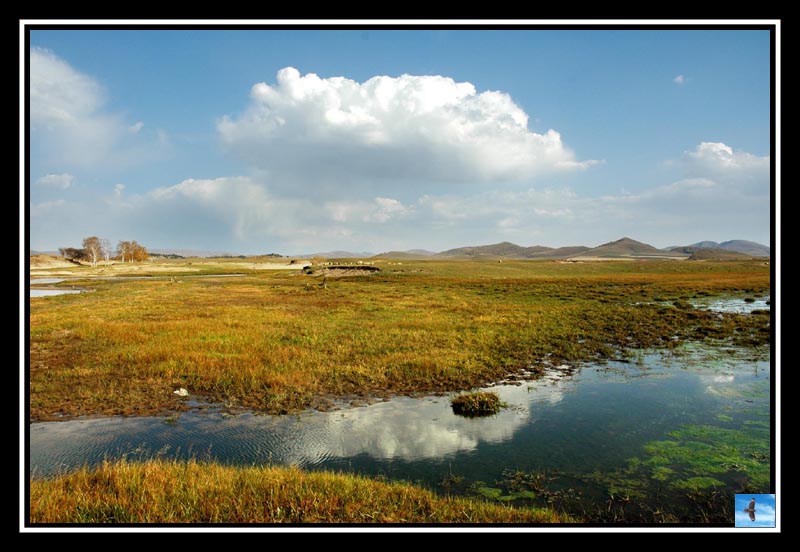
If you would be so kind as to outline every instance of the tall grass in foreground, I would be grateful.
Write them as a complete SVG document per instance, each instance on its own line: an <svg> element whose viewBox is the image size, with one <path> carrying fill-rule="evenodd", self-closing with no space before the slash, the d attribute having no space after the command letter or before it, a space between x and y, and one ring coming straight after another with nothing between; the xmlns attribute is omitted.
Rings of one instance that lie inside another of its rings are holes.
<svg viewBox="0 0 800 552"><path fill-rule="evenodd" d="M356 523L360 524L383 523L555 523L576 521L569 516L544 509L513 508L462 498L440 497L429 491L404 483L385 483L357 476L322 472L307 472L294 468L260 467L238 467L194 461L182 462L159 459L138 463L123 461L107 462L94 468L86 468L50 479L32 479L30 483L30 523Z"/></svg>

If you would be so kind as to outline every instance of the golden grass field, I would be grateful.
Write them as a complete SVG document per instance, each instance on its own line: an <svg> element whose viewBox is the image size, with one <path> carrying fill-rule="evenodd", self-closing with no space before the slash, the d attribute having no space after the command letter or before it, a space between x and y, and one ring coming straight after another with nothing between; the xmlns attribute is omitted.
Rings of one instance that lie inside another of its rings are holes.
<svg viewBox="0 0 800 552"><path fill-rule="evenodd" d="M172 391L183 386L194 397L278 414L313 406L320 397L345 394L372 395L468 389L549 358L554 362L591 360L618 356L635 347L673 346L681 340L729 337L744 345L770 342L769 316L718 315L691 308L692 298L723 294L766 294L770 289L769 267L763 262L607 262L599 263L426 261L376 264L383 269L375 275L325 279L295 270L244 270L239 262L196 262L141 263L139 273L156 278L71 281L68 285L85 286L94 292L30 299L30 413L32 420L49 420L78 415L144 415L180 408L183 403ZM215 272L245 272L236 277L208 277ZM98 271L76 268L71 272L90 277ZM166 265L173 271L167 277L161 272Z"/></svg>

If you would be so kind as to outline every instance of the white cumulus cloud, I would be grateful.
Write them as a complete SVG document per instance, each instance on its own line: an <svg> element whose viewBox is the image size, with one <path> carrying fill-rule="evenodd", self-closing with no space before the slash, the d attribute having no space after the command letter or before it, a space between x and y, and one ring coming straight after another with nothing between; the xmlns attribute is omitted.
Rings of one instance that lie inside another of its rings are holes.
<svg viewBox="0 0 800 552"><path fill-rule="evenodd" d="M683 85L686 81L687 80L685 76L682 74L678 74L673 80L673 82L679 85Z"/></svg>
<svg viewBox="0 0 800 552"><path fill-rule="evenodd" d="M380 179L424 178L429 181L481 181L503 179L525 179L544 172L585 168L594 162L578 161L554 129L539 134L528 129L528 116L507 94L496 91L478 92L472 84L441 76L376 76L362 83L342 77L322 78L312 73L302 75L293 67L278 70L276 85L258 83L252 87L249 107L239 116L222 118L217 127L224 144L252 164L273 174L328 178L353 177Z"/></svg>
<svg viewBox="0 0 800 552"><path fill-rule="evenodd" d="M757 172L768 174L770 163L770 156L757 156L740 150L736 150L724 143L718 142L702 142L693 150L684 152L683 160L689 173L704 176L726 174Z"/></svg>
<svg viewBox="0 0 800 552"><path fill-rule="evenodd" d="M66 189L70 187L74 180L74 176L67 173L62 173L60 174L48 174L36 180L36 184L40 186L62 189Z"/></svg>

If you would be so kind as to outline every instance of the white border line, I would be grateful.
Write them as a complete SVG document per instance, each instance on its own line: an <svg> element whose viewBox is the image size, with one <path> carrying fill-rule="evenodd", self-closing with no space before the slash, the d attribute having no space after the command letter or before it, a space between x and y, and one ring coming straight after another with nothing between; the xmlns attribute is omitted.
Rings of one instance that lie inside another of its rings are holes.
<svg viewBox="0 0 800 552"><path fill-rule="evenodd" d="M21 530L24 526L27 515L25 508L26 484L29 469L26 462L25 437L25 422L27 418L25 404L25 391L28 378L28 373L25 361L26 356L25 352L26 320L25 314L27 303L26 289L28 276L24 259L27 252L25 208L27 200L27 183L25 179L27 145L25 141L26 115L25 76L25 26L21 21L19 35L19 50L20 54L19 77L20 92L19 97L19 166L20 181L19 196L19 299L18 303L19 321L19 355L20 369L19 406L20 410L19 423L19 467L20 471L19 484L19 521Z"/></svg>
<svg viewBox="0 0 800 552"><path fill-rule="evenodd" d="M467 25L494 25L517 26L523 25L562 26L612 25L627 26L656 25L667 26L684 25L688 26L757 25L780 25L780 19L736 19L724 20L712 19L694 20L672 19L633 19L574 19L456 19L452 20L440 19L302 19L158 19L151 20L145 19L118 20L114 19L82 19L70 20L48 19L29 19L20 21L21 25L138 25L236 25L240 26L249 25L309 26L314 25L326 26L349 25L357 26L376 25L389 25L396 26L407 25L444 26Z"/></svg>
<svg viewBox="0 0 800 552"><path fill-rule="evenodd" d="M775 325L774 362L775 369L772 375L772 382L775 392L774 416L773 425L775 432L775 448L774 453L775 467L775 479L774 484L776 493L776 530L780 531L781 526L782 510L781 504L782 494L780 485L781 479L781 415L781 309L782 297L781 278L781 161L781 27L779 22L775 29L775 102L774 106L775 142L771 153L774 157L775 167L775 237L776 243L771 244L773 255L771 261L775 269L775 292L773 296L774 321Z"/></svg>

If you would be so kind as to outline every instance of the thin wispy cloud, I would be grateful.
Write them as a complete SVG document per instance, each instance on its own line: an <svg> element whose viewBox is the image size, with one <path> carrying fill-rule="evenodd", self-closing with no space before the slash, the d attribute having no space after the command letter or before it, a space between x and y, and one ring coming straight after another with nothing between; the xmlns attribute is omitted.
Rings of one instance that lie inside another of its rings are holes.
<svg viewBox="0 0 800 552"><path fill-rule="evenodd" d="M49 174L41 177L36 181L36 185L47 188L55 188L64 190L71 187L74 180L74 176L68 173L64 173L60 174Z"/></svg>
<svg viewBox="0 0 800 552"><path fill-rule="evenodd" d="M686 83L687 81L686 77L682 74L680 74L673 78L673 82L678 85L682 85Z"/></svg>
<svg viewBox="0 0 800 552"><path fill-rule="evenodd" d="M66 167L89 168L95 170L99 167L128 167L135 163L153 159L158 153L156 142L141 138L141 131L145 124L140 121L132 124L126 124L124 115L108 110L108 92L97 80L77 70L50 50L35 47L30 49L30 116L32 145L39 149L50 164Z"/></svg>

